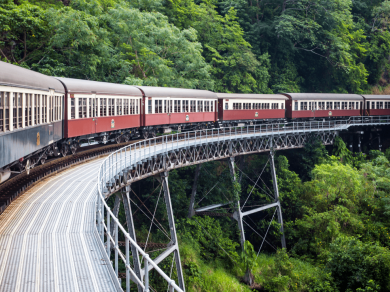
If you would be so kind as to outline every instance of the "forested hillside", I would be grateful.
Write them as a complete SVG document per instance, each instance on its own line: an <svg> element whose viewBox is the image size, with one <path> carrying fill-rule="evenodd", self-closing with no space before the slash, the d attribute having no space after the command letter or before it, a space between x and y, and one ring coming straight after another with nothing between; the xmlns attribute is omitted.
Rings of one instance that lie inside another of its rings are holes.
<svg viewBox="0 0 390 292"><path fill-rule="evenodd" d="M1 59L50 75L123 83L208 89L215 91L253 93L302 92L372 92L379 93L388 91L390 64L390 2L381 0L183 0L12 0L0 0L0 51Z"/></svg>

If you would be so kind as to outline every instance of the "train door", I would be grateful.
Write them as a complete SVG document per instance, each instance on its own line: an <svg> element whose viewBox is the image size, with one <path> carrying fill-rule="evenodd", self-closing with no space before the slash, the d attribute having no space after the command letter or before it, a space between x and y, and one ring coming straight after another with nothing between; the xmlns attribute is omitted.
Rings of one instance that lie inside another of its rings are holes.
<svg viewBox="0 0 390 292"><path fill-rule="evenodd" d="M136 101L139 102L140 102L140 114L139 112L140 120L140 124L141 126L145 126L145 106L146 100L145 95L139 100Z"/></svg>
<svg viewBox="0 0 390 292"><path fill-rule="evenodd" d="M370 101L367 101L366 104L366 115L368 115L369 117L370 113Z"/></svg>
<svg viewBox="0 0 390 292"><path fill-rule="evenodd" d="M217 116L219 120L222 120L223 118L223 109L224 111L223 106L224 102L223 101L225 100L221 99L218 99L218 108L217 106L218 112L218 116ZM227 99L226 101L228 101Z"/></svg>
<svg viewBox="0 0 390 292"><path fill-rule="evenodd" d="M363 116L364 114L363 104L365 103L361 102L360 103L360 115Z"/></svg>

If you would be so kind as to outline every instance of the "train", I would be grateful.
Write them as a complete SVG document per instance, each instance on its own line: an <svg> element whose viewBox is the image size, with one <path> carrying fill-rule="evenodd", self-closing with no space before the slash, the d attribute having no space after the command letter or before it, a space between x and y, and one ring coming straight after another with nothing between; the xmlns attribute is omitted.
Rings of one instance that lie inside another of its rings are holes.
<svg viewBox="0 0 390 292"><path fill-rule="evenodd" d="M152 138L159 134L214 128L239 127L264 123L298 121L321 119L343 119L354 116L390 115L390 95L375 95L312 93L249 94L233 93L217 93L206 90L128 85L49 76L11 64L0 61L0 183L8 179L12 172L20 172L30 169L39 163L43 165L48 157L64 156L75 153L80 146L113 141L119 143L140 138Z"/></svg>

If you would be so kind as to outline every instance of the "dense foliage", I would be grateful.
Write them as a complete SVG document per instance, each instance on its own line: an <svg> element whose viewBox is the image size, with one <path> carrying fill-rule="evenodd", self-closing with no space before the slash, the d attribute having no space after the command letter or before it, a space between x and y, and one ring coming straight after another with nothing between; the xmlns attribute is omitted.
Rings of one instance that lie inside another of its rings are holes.
<svg viewBox="0 0 390 292"><path fill-rule="evenodd" d="M252 93L303 92L358 92L370 91L373 85L376 93L388 91L390 64L390 33L389 28L390 2L386 0L277 0L271 1L251 0L36 0L0 0L0 59L51 75L121 83L210 89L215 91Z"/></svg>

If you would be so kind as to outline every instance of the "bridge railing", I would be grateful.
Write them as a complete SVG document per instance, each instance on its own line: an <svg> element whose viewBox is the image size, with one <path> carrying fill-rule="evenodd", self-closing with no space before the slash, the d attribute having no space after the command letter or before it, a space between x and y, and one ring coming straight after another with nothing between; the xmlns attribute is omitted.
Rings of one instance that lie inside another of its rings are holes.
<svg viewBox="0 0 390 292"><path fill-rule="evenodd" d="M105 195L107 191L123 173L130 170L136 165L141 163L151 157L168 153L177 149L196 146L200 144L214 143L219 141L243 139L249 137L265 135L295 134L309 132L332 131L344 130L353 125L365 125L390 124L390 116L369 116L367 117L353 117L343 120L322 120L297 122L275 123L256 125L250 125L243 127L229 127L213 129L199 130L160 136L135 143L127 146L112 153L104 160L99 169L97 186L98 190L97 211L98 216L97 221L97 229L104 244L104 233L107 232L109 241L113 243L113 247L120 256L126 267L126 272L130 273L132 278L143 288L148 285L148 280L147 275L148 267L145 268L145 285L141 278L140 280L136 275L132 269L128 260L129 248L129 244L133 245L145 259L145 265L151 265L170 285L171 289L178 291L183 291L174 282L171 278L166 275L148 256L140 246L131 238L129 234L112 212L110 208L105 201ZM112 219L125 236L126 244L126 253L124 256L118 247L117 236L112 238L107 227L109 223L105 224L104 215L106 212L108 220Z"/></svg>

